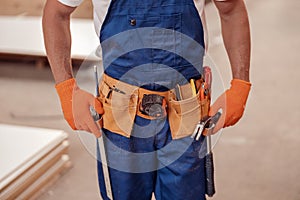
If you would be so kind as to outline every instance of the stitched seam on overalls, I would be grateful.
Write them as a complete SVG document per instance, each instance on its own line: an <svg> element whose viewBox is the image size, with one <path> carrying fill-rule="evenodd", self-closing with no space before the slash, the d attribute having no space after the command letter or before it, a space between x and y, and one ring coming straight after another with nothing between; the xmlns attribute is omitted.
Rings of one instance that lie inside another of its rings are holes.
<svg viewBox="0 0 300 200"><path fill-rule="evenodd" d="M190 5L194 5L193 3L187 2L183 2L179 4L177 3L172 3L160 5L155 6L151 5L139 4L128 4L120 6L118 5L114 5L110 8L117 8L115 7L120 8L118 7L130 8L134 7L135 8L156 8L170 6L177 6L177 7L181 6Z"/></svg>

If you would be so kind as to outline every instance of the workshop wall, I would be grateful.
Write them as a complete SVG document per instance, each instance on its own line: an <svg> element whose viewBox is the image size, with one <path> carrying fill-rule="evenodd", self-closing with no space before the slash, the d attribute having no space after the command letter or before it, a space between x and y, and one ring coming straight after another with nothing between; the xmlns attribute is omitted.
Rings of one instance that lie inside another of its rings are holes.
<svg viewBox="0 0 300 200"><path fill-rule="evenodd" d="M47 0L0 0L0 15L12 15L19 16L17 15L24 16L41 16L42 14L43 8L46 1ZM73 17L80 18L92 18L92 13L93 15L92 9L92 5L91 0L84 0L84 2L77 8L73 14Z"/></svg>

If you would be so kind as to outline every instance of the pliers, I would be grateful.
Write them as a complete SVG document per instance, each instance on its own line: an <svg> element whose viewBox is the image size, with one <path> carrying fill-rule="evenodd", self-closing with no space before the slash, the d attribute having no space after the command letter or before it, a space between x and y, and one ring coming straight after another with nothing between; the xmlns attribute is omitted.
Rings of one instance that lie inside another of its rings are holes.
<svg viewBox="0 0 300 200"><path fill-rule="evenodd" d="M193 138L198 141L205 130L209 131L208 132L212 131L215 126L221 115L221 112L217 112L214 116L208 116L203 119L202 120L198 122L192 135L191 134L191 138Z"/></svg>

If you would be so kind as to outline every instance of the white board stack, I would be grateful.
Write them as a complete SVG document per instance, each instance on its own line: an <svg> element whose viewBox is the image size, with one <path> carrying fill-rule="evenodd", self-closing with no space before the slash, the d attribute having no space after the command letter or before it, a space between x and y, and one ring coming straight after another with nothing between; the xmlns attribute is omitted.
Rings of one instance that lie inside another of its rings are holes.
<svg viewBox="0 0 300 200"><path fill-rule="evenodd" d="M33 199L38 196L44 187L48 186L60 177L71 165L68 154L69 143L67 139L67 134L60 130L45 129L39 128L0 124L0 200L27 199Z"/></svg>
<svg viewBox="0 0 300 200"><path fill-rule="evenodd" d="M43 38L42 25L42 17L24 16L0 16L0 36L0 54L26 55L29 56L46 56ZM87 59L95 61L99 61L101 53L97 52L97 56L96 53L100 44L99 39L95 32L93 21L92 19L80 19L76 18L71 20L72 46L71 53L71 57L75 59Z"/></svg>

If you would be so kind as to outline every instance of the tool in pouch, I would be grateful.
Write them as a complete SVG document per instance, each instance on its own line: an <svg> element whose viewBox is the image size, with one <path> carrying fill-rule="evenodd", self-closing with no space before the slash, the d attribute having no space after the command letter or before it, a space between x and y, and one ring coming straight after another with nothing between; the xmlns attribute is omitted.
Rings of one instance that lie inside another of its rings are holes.
<svg viewBox="0 0 300 200"><path fill-rule="evenodd" d="M197 141L199 140L201 135L206 131L207 136L206 137L207 149L207 153L205 157L205 162L206 184L206 194L210 197L211 197L215 194L214 173L213 153L212 152L211 137L210 133L214 128L222 113L218 112L213 116L205 116L200 120L196 126L194 131L191 137ZM198 92L199 92L199 96L200 100L203 100L204 98L208 98L210 102L211 87L212 81L212 73L210 68L206 66L203 70L204 72L204 81L201 85ZM196 95L197 92L195 84L193 80L193 78L190 82L193 95ZM201 113L203 113L203 106L201 106Z"/></svg>
<svg viewBox="0 0 300 200"><path fill-rule="evenodd" d="M166 101L164 97L156 94L144 94L142 100L140 107L140 110L142 113L151 117L157 117L155 118L164 117L166 114Z"/></svg>
<svg viewBox="0 0 300 200"><path fill-rule="evenodd" d="M105 183L107 197L113 200L112 190L110 178L109 174L107 161L105 148L104 144L103 135L101 137L97 138L98 142L97 143L99 148L100 154L100 158L102 163L102 167L104 179L104 183ZM90 112L95 122L96 122L102 119L102 115L98 114L94 108L92 107L90 107ZM99 92L98 77L97 66L94 66L94 70L96 86L96 97L98 97L100 96Z"/></svg>

